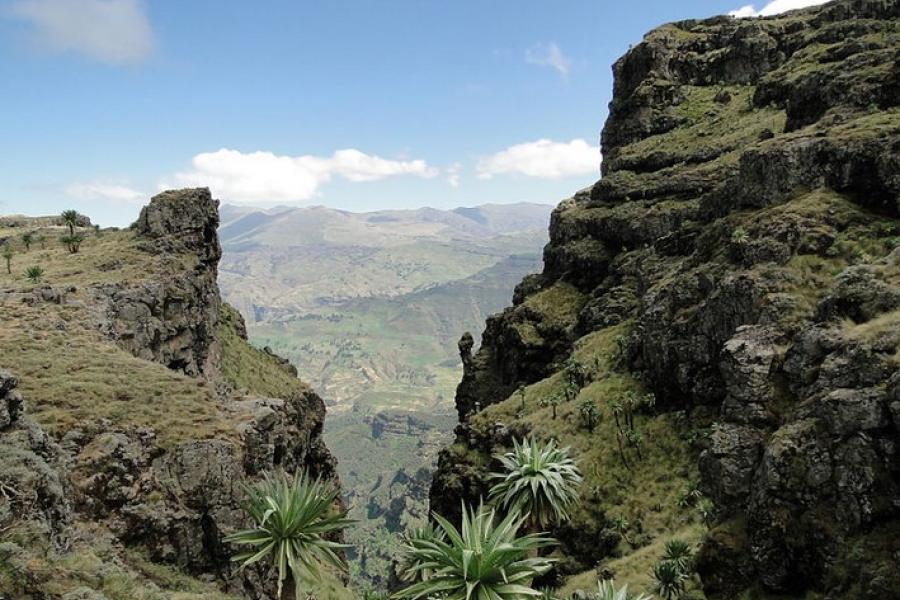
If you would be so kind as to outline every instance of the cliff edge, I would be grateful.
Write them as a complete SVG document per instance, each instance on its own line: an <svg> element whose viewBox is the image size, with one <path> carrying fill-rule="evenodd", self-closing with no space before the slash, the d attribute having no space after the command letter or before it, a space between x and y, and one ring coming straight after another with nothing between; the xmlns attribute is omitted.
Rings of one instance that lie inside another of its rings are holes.
<svg viewBox="0 0 900 600"><path fill-rule="evenodd" d="M461 501L486 495L492 454L506 448L516 436L556 437L574 450L586 475L581 505L570 523L556 528L564 560L555 574L565 591L590 588L594 570L646 588L648 571L666 539L676 536L698 542L699 593L708 598L767 597L898 598L900 466L897 455L900 421L900 4L891 0L839 0L820 7L759 19L717 18L668 24L651 32L614 65L614 94L602 136L603 178L560 204L553 213L542 273L527 277L517 288L511 307L488 320L477 352L470 337L459 342L466 372L455 396L460 419L456 443L444 451L431 490L431 509L454 517ZM637 429L617 441L615 404L636 399ZM579 410L584 402L597 404L600 424L588 433ZM569 387L578 392L552 412L546 400Z"/></svg>
<svg viewBox="0 0 900 600"><path fill-rule="evenodd" d="M192 596L207 598L271 596L274 579L260 569L239 572L229 560L234 550L222 541L225 535L246 525L240 484L272 469L302 470L337 481L334 460L321 439L325 403L297 378L296 370L279 357L250 346L240 314L221 300L216 280L219 257L217 203L206 188L164 192L154 197L130 231L88 230L77 253L52 243L21 250L14 259L43 266L43 281L35 283L13 272L0 281L0 305L5 319L0 340L0 482L0 591L17 598L114 598ZM64 227L46 220L18 220L14 228L0 228L0 236L14 242L24 227L43 240Z"/></svg>

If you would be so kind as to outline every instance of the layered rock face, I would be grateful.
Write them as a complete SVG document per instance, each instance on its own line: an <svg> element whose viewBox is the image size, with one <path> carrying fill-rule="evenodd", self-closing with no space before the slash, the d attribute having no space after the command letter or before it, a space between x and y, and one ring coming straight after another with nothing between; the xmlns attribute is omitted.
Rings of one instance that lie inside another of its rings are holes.
<svg viewBox="0 0 900 600"><path fill-rule="evenodd" d="M654 30L614 65L615 88L602 138L603 179L560 204L553 214L543 273L525 279L515 293L514 306L488 320L479 350L471 355L471 339L460 342L466 372L456 395L461 420L456 448L444 453L431 492L432 509L453 515L461 497L472 501L485 492L484 471L459 457L459 446L490 448L506 441L474 439L466 420L477 409L507 399L520 384L530 384L558 372L578 339L610 326L628 325L619 347L622 361L656 397L658 411L687 411L699 428L712 430L699 461L702 491L715 504L715 519L698 559L698 570L709 598L733 598L750 588L799 596L809 589L840 595L848 584L864 598L898 597L895 536L900 515L900 248L900 3L890 0L840 0L824 6L765 19L720 18L676 23ZM866 558L847 568L849 550ZM567 314L550 309L552 304L574 306ZM861 569L849 577L840 570Z"/></svg>
<svg viewBox="0 0 900 600"><path fill-rule="evenodd" d="M63 454L57 444L36 424L25 413L24 399L17 389L18 380L9 372L0 368L0 463L4 470L0 485L0 527L6 527L14 521L34 522L40 530L55 538L64 536L66 525L71 521L71 507L68 498L69 491L63 461Z"/></svg>
<svg viewBox="0 0 900 600"><path fill-rule="evenodd" d="M221 301L217 283L217 269L221 251L216 231L218 227L218 201L213 199L207 188L164 192L154 197L149 205L142 210L135 228L137 234L145 240L142 245L145 251L187 256L190 263L162 280L147 281L135 286L124 283L115 283L95 288L97 299L102 306L101 325L109 336L138 357L154 361L193 376L204 374L215 368L217 348L215 337Z"/></svg>
<svg viewBox="0 0 900 600"><path fill-rule="evenodd" d="M42 513L34 517L52 535L65 535L67 521L87 523L111 535L116 542L138 549L152 561L169 564L218 584L227 591L249 597L274 596L274 580L260 569L238 572L230 558L235 552L223 542L225 535L249 524L242 508L242 484L270 470L305 471L337 483L336 464L321 437L325 411L324 402L298 379L296 370L276 355L250 347L240 315L221 301L216 281L217 264L221 254L216 231L218 224L217 203L206 189L169 191L157 196L144 208L135 228L137 251L167 257L168 276L99 284L54 298L56 304L89 314L89 321L112 342L141 359L157 362L181 374L196 378L196 387L206 391L217 425L210 428L210 411L197 415L197 423L183 423L185 433L174 436L151 425L129 423L128 417L80 422L51 438L21 414L22 398L15 389L17 381L12 374L0 370L0 458L3 464L21 464L22 476L10 484L5 473L0 482L16 490L15 497L0 495L0 517L18 518L19 487L29 493L28 509ZM179 401L162 397L157 402ZM44 301L35 295L32 304Z"/></svg>

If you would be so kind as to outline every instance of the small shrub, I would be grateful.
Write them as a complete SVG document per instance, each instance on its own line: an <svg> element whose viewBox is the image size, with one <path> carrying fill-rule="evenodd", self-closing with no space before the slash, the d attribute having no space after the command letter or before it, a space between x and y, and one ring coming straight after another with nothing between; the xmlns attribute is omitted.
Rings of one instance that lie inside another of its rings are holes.
<svg viewBox="0 0 900 600"><path fill-rule="evenodd" d="M12 248L8 244L4 244L2 248L2 252L0 252L0 256L2 256L6 264L7 274L11 274L11 261L14 255Z"/></svg>
<svg viewBox="0 0 900 600"><path fill-rule="evenodd" d="M37 284L42 280L44 273L43 268L37 265L28 267L25 271L26 278L30 280L33 284Z"/></svg>
<svg viewBox="0 0 900 600"><path fill-rule="evenodd" d="M552 419L557 419L557 407L565 401L566 397L558 393L554 393L539 400L539 406L544 407L550 406L552 409Z"/></svg>
<svg viewBox="0 0 900 600"><path fill-rule="evenodd" d="M77 233L73 233L61 236L60 241L67 249L72 254L78 253L82 244L84 241L84 235Z"/></svg>
<svg viewBox="0 0 900 600"><path fill-rule="evenodd" d="M623 539L630 544L633 543L629 537L629 531L631 527L630 523L626 518L619 516L614 516L608 520L608 527L617 533Z"/></svg>
<svg viewBox="0 0 900 600"><path fill-rule="evenodd" d="M708 529L711 525L714 517L714 505L712 501L707 498L702 498L697 504L696 508L704 524Z"/></svg>
<svg viewBox="0 0 900 600"><path fill-rule="evenodd" d="M71 210L62 211L61 216L64 225L68 227L70 236L75 236L75 228L78 224L79 218L77 211L69 209Z"/></svg>
<svg viewBox="0 0 900 600"><path fill-rule="evenodd" d="M35 236L34 232L26 232L22 234L22 242L25 247L26 251L30 251L31 245L34 241Z"/></svg>
<svg viewBox="0 0 900 600"><path fill-rule="evenodd" d="M736 244L743 244L749 241L749 234L744 228L738 227L732 231L731 237L731 241Z"/></svg>
<svg viewBox="0 0 900 600"><path fill-rule="evenodd" d="M693 482L688 486L683 489L678 500L678 507L685 508L695 505L703 496L703 492L699 489L699 485L697 482Z"/></svg>
<svg viewBox="0 0 900 600"><path fill-rule="evenodd" d="M584 399L579 405L579 415L581 420L582 426L592 433L599 420L599 411L593 399Z"/></svg>
<svg viewBox="0 0 900 600"><path fill-rule="evenodd" d="M444 533L445 539L414 543L405 547L409 562L431 570L431 576L394 594L394 598L416 600L437 597L507 600L520 600L524 597L540 595L529 586L532 579L547 572L556 560L532 555L542 549L556 544L553 539L535 534L520 536L518 532L526 518L511 510L502 520L497 519L495 510L482 507L471 509L463 505L460 529L438 515L434 515L435 520Z"/></svg>
<svg viewBox="0 0 900 600"><path fill-rule="evenodd" d="M266 475L262 481L243 487L247 498L245 508L255 524L251 529L239 531L226 537L226 542L249 546L249 550L231 557L243 567L268 558L277 568L277 585L279 598L286 582L295 586L297 597L300 598L301 585L320 577L321 570L326 566L340 572L346 569L344 560L338 553L345 545L329 540L328 536L352 523L343 513L336 513L332 510L340 491L331 484L308 477L304 472L290 476L282 473L276 476Z"/></svg>
<svg viewBox="0 0 900 600"><path fill-rule="evenodd" d="M575 461L570 457L569 448L559 448L553 439L544 445L532 438L521 441L514 440L513 451L494 457L503 465L503 471L491 473L491 479L497 482L490 490L489 497L507 511L524 515L532 529L547 527L551 522L561 522L568 519L569 511L577 502L579 489L583 479Z"/></svg>

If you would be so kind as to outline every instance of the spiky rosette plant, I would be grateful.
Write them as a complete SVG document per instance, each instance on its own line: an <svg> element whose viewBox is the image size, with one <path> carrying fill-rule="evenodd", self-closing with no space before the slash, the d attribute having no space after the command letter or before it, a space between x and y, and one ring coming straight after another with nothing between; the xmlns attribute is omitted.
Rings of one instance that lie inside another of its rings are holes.
<svg viewBox="0 0 900 600"><path fill-rule="evenodd" d="M66 210L61 213L61 217L63 224L67 227L69 231L69 235L75 235L75 229L79 223L79 215L77 211L70 209L71 210Z"/></svg>
<svg viewBox="0 0 900 600"><path fill-rule="evenodd" d="M663 556L663 560L673 563L682 573L688 573L691 569L691 565L693 557L693 552L690 544L680 539L673 539L666 542Z"/></svg>
<svg viewBox="0 0 900 600"><path fill-rule="evenodd" d="M398 571L401 581L410 583L427 580L432 576L432 568L421 564L421 554L417 550L436 540L445 542L446 536L442 530L436 530L430 523L423 527L412 529L403 536L403 553L398 567Z"/></svg>
<svg viewBox="0 0 900 600"><path fill-rule="evenodd" d="M598 591L591 596L591 600L652 600L652 598L644 594L629 595L627 584L618 589L612 579L604 580L598 582Z"/></svg>
<svg viewBox="0 0 900 600"><path fill-rule="evenodd" d="M519 442L515 439L513 451L496 457L503 465L503 472L491 473L491 478L497 481L490 491L490 499L505 509L523 514L532 529L545 528L552 522L558 522L568 519L569 510L577 499L582 476L574 460L570 457L568 448L559 448L554 440L543 444L531 438Z"/></svg>
<svg viewBox="0 0 900 600"><path fill-rule="evenodd" d="M43 277L44 271L42 267L36 265L26 268L25 273L25 277L34 284L39 283Z"/></svg>
<svg viewBox="0 0 900 600"><path fill-rule="evenodd" d="M687 575L673 562L664 560L655 565L652 572L656 583L656 592L665 600L670 600L681 598L685 591L685 586L687 579Z"/></svg>
<svg viewBox="0 0 900 600"><path fill-rule="evenodd" d="M531 579L548 571L554 559L528 556L532 551L556 544L553 539L539 534L517 535L525 519L513 511L497 523L495 510L483 506L471 510L463 505L460 530L438 514L433 516L445 537L436 536L430 540L421 539L406 548L407 560L418 571L430 570L429 577L394 594L395 599L418 600L435 597L450 600L521 600L531 597L540 597L541 593L530 586Z"/></svg>
<svg viewBox="0 0 900 600"><path fill-rule="evenodd" d="M340 571L346 570L346 564L336 551L348 546L327 539L328 535L337 532L353 522L342 513L334 510L339 491L333 486L300 472L292 476L282 473L274 476L266 475L262 481L244 487L247 498L245 508L255 523L254 527L227 536L224 541L249 547L248 551L233 556L232 561L240 562L242 568L268 558L278 570L278 597L289 598L291 586L298 600L302 597L302 584L321 579L321 567L328 566Z"/></svg>

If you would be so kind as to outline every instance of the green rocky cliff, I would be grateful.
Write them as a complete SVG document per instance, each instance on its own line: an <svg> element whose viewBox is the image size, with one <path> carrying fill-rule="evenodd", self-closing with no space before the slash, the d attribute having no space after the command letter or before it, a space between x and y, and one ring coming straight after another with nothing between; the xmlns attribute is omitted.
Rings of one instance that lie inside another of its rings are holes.
<svg viewBox="0 0 900 600"><path fill-rule="evenodd" d="M241 484L273 469L300 470L337 482L335 462L321 438L325 406L285 360L249 345L241 315L221 300L216 278L219 255L217 203L206 188L165 192L153 198L130 231L89 230L78 253L70 253L54 239L65 229L52 221L23 219L0 224L0 241L16 244L26 230L53 242L17 249L15 271L0 278L0 583L0 598L88 600L269 597L274 594L275 577L263 567L239 571L230 559L235 549L223 541L226 534L247 526ZM20 275L23 263L43 265L43 282L33 282ZM345 598L337 581L321 597Z"/></svg>
<svg viewBox="0 0 900 600"><path fill-rule="evenodd" d="M569 523L556 528L562 561L548 581L568 591L593 588L598 574L649 589L648 572L664 541L676 536L698 543L696 595L709 598L900 598L900 458L900 3L892 0L839 0L819 7L761 19L717 18L668 24L652 31L614 65L614 93L602 138L603 178L560 204L553 214L542 273L523 279L509 308L489 319L476 352L471 336L459 342L466 373L455 396L460 422L455 443L443 451L431 490L431 509L451 517L459 514L460 501L486 496L493 454L509 447L514 436L556 437L572 448L585 474L580 507ZM632 437L623 436L613 406L640 397ZM586 401L599 407L600 422L591 432L583 425L580 408ZM574 386L576 392L559 405L556 419L545 399Z"/></svg>

